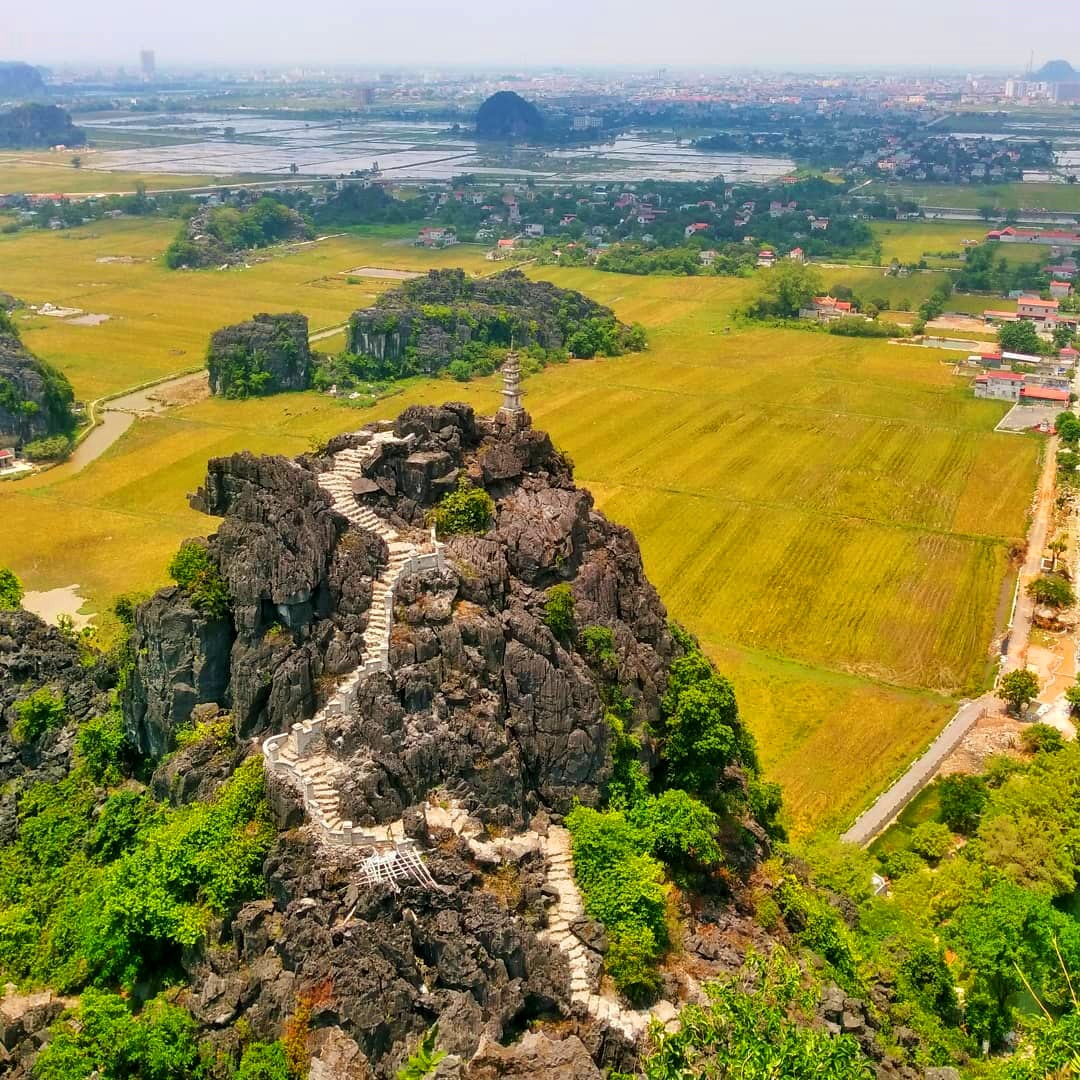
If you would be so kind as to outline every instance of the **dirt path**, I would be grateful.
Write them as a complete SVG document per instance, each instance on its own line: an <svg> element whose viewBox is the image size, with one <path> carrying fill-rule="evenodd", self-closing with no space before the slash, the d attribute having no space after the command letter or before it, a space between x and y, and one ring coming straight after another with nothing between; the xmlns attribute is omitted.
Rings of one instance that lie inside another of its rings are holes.
<svg viewBox="0 0 1080 1080"><path fill-rule="evenodd" d="M1033 518L1028 534L1027 553L1019 575L1017 599L1006 657L1002 669L1003 674L1026 666L1031 627L1035 604L1027 592L1027 585L1040 574L1042 557L1047 540L1054 499L1056 459L1059 438L1055 435L1050 437L1046 445L1043 468L1035 496Z"/></svg>

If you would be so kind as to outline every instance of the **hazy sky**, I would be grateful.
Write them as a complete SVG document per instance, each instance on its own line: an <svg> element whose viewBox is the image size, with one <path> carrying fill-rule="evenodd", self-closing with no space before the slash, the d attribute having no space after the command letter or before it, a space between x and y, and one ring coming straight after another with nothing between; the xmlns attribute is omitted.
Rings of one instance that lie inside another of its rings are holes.
<svg viewBox="0 0 1080 1080"><path fill-rule="evenodd" d="M398 64L484 64L513 69L550 64L798 67L802 68L931 67L970 70L994 68L1024 69L1032 49L1037 63L1060 56L1080 67L1080 4L1071 1L1030 6L1011 0L903 0L899 4L857 0L768 0L758 3L721 0L441 0L314 0L94 0L4 0L0 24L0 58L42 63L100 61L135 66L139 48L155 49L159 66L196 63L393 65Z"/></svg>

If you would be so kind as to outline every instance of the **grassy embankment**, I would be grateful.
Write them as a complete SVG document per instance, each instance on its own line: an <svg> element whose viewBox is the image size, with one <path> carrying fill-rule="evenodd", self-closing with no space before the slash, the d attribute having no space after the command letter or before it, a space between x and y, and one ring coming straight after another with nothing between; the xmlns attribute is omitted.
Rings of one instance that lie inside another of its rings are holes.
<svg viewBox="0 0 1080 1080"><path fill-rule="evenodd" d="M652 346L645 355L552 367L526 384L533 418L575 459L579 481L593 490L600 508L636 531L649 573L673 615L695 632L734 682L769 773L784 784L790 821L797 831L843 826L940 727L959 697L981 687L1011 538L1021 535L1039 456L1037 441L991 432L1004 407L975 399L933 352L796 331L724 329L750 282L720 279L636 278L590 271L535 268L530 273L588 293L650 328ZM357 410L311 393L240 403L209 400L136 425L105 456L78 475L49 474L33 484L0 488L0 557L37 589L78 582L97 610L122 589L155 587L180 538L214 528L183 501L202 478L207 457L242 449L298 454L311 440L395 413L408 402L465 399L488 411L498 402L496 379L469 384L425 380L369 410ZM168 275L155 264L95 265L91 282L113 267L130 275L109 294L115 302L78 305L107 312L123 302L128 325L109 348L74 347L108 328L47 328L27 334L33 348L70 371L80 391L183 365L173 336L195 357L213 326L258 309L302 308L319 324L343 316L382 283L348 286L338 271L361 265L451 265L462 256L344 238L221 279L216 273ZM44 300L50 265L72 291L88 272L63 265L79 241L35 234L38 296ZM122 252L124 233L117 230L85 249ZM115 352L126 369L122 377L108 370ZM9 287L26 293L30 279L17 277ZM53 302L73 299L60 288Z"/></svg>

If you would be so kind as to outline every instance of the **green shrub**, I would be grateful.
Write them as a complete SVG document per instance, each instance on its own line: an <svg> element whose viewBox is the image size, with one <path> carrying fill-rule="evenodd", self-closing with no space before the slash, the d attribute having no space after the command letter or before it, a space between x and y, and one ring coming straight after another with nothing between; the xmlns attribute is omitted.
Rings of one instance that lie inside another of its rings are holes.
<svg viewBox="0 0 1080 1080"><path fill-rule="evenodd" d="M77 1080L93 1076L137 1080L189 1080L199 1074L199 1056L195 1023L188 1013L162 999L156 999L147 1004L137 1018L132 1015L123 999L115 995L88 989L83 994L74 1015L75 1024L62 1021L53 1027L52 1036L34 1062L32 1073L35 1080Z"/></svg>
<svg viewBox="0 0 1080 1080"><path fill-rule="evenodd" d="M28 743L36 741L47 731L62 726L66 718L64 699L44 685L13 704L16 717L11 730L12 739L18 743Z"/></svg>
<svg viewBox="0 0 1080 1080"><path fill-rule="evenodd" d="M273 1043L252 1043L245 1049L235 1076L235 1080L293 1080L284 1048L280 1042Z"/></svg>
<svg viewBox="0 0 1080 1080"><path fill-rule="evenodd" d="M615 649L614 634L610 628L599 625L590 625L583 628L580 635L580 642L590 660L605 667L614 667L617 662L617 655Z"/></svg>
<svg viewBox="0 0 1080 1080"><path fill-rule="evenodd" d="M1056 608L1063 608L1071 606L1075 603L1076 597L1071 585L1063 578L1055 576L1043 575L1030 582L1027 591L1037 603Z"/></svg>
<svg viewBox="0 0 1080 1080"><path fill-rule="evenodd" d="M182 750L206 739L213 739L218 745L219 749L223 749L231 743L233 733L231 717L227 715L211 720L205 720L193 725L179 727L174 733L174 742L176 750Z"/></svg>
<svg viewBox="0 0 1080 1080"><path fill-rule="evenodd" d="M721 865L724 856L717 841L720 825L719 817L701 802L681 789L671 789L658 796L643 800L627 812L628 821L648 836L648 849L670 866L696 867L711 869Z"/></svg>
<svg viewBox="0 0 1080 1080"><path fill-rule="evenodd" d="M428 512L427 519L429 524L434 525L438 536L465 534L482 534L488 530L494 517L495 503L483 488L472 486L463 474L456 490L448 493L440 500L439 504Z"/></svg>
<svg viewBox="0 0 1080 1080"><path fill-rule="evenodd" d="M910 841L911 850L933 862L940 860L953 846L952 833L946 825L933 821L926 821L917 826L913 832Z"/></svg>
<svg viewBox="0 0 1080 1080"><path fill-rule="evenodd" d="M396 1074L396 1080L426 1080L431 1076L441 1060L447 1056L445 1051L437 1049L438 1027L434 1025L425 1032L416 1048Z"/></svg>
<svg viewBox="0 0 1080 1080"><path fill-rule="evenodd" d="M187 596L195 610L208 618L218 619L226 617L230 607L230 599L227 587L205 543L197 540L184 541L168 567L168 573Z"/></svg>
<svg viewBox="0 0 1080 1080"><path fill-rule="evenodd" d="M574 600L571 588L568 584L562 583L547 589L546 596L544 622L559 639L566 641L572 637L574 626Z"/></svg>
<svg viewBox="0 0 1080 1080"><path fill-rule="evenodd" d="M212 800L173 809L130 791L113 793L97 815L95 785L81 768L60 782L35 784L19 801L19 839L0 851L0 967L10 979L47 983L62 992L88 985L131 985L150 976L160 980L174 970L183 949L197 945L209 924L264 891L262 866L274 834L266 804L261 759L252 757L222 786Z"/></svg>
<svg viewBox="0 0 1080 1080"><path fill-rule="evenodd" d="M941 818L951 831L967 835L973 835L978 827L981 815L989 797L986 782L979 776L960 774L952 774L938 781L938 785Z"/></svg>
<svg viewBox="0 0 1080 1080"><path fill-rule="evenodd" d="M907 849L900 849L882 856L882 869L886 876L893 880L897 880L906 875L925 869L925 862L913 852Z"/></svg>
<svg viewBox="0 0 1080 1080"><path fill-rule="evenodd" d="M679 1031L659 1037L640 1065L646 1080L674 1080L678 1078L773 1078L789 1080L872 1080L876 1072L852 1034L832 1035L823 1029L799 1023L798 1013L812 1012L813 998L802 990L800 968L778 948L767 960L751 953L743 973L704 985L708 1000L706 1005L690 1004L681 1009Z"/></svg>
<svg viewBox="0 0 1080 1080"><path fill-rule="evenodd" d="M671 663L667 688L662 702L664 723L661 753L667 767L666 784L693 792L710 801L719 786L722 771L737 755L739 720L737 705L732 684L714 671L706 657L695 648Z"/></svg>
<svg viewBox="0 0 1080 1080"><path fill-rule="evenodd" d="M572 835L575 876L582 891L586 913L605 926L609 934L609 945L615 945L615 954L606 959L608 970L620 991L635 1000L648 995L655 987L655 968L668 941L665 918L667 895L662 865L648 853L652 837L635 826L619 811L604 812L578 806L567 816L566 824Z"/></svg>
<svg viewBox="0 0 1080 1080"><path fill-rule="evenodd" d="M636 736L626 731L625 722L617 712L610 709L605 713L605 718L612 732L612 752L613 768L605 793L608 804L614 809L627 809L648 795L648 775L639 758L641 743Z"/></svg>
<svg viewBox="0 0 1080 1080"><path fill-rule="evenodd" d="M1060 731L1056 728L1050 725L1042 723L1036 723L1024 729L1021 733L1021 741L1026 751L1030 753L1056 753L1065 747L1065 741Z"/></svg>
<svg viewBox="0 0 1080 1080"><path fill-rule="evenodd" d="M26 443L23 448L23 456L27 459L34 462L65 459L70 453L73 445L70 437L65 434L59 434Z"/></svg>
<svg viewBox="0 0 1080 1080"><path fill-rule="evenodd" d="M80 725L76 737L75 750L86 770L95 783L102 785L112 785L120 782L123 753L126 739L122 714L117 708L90 719Z"/></svg>
<svg viewBox="0 0 1080 1080"><path fill-rule="evenodd" d="M0 611L18 611L21 607L24 593L21 581L10 569L0 567Z"/></svg>

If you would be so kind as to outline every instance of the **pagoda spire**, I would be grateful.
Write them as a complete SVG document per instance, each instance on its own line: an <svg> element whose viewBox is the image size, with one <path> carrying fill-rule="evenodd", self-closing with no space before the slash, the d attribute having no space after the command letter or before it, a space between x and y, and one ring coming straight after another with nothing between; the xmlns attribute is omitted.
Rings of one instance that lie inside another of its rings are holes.
<svg viewBox="0 0 1080 1080"><path fill-rule="evenodd" d="M522 404L521 373L521 368L518 354L511 348L501 369L503 377L503 400L499 411L514 415L525 412Z"/></svg>

